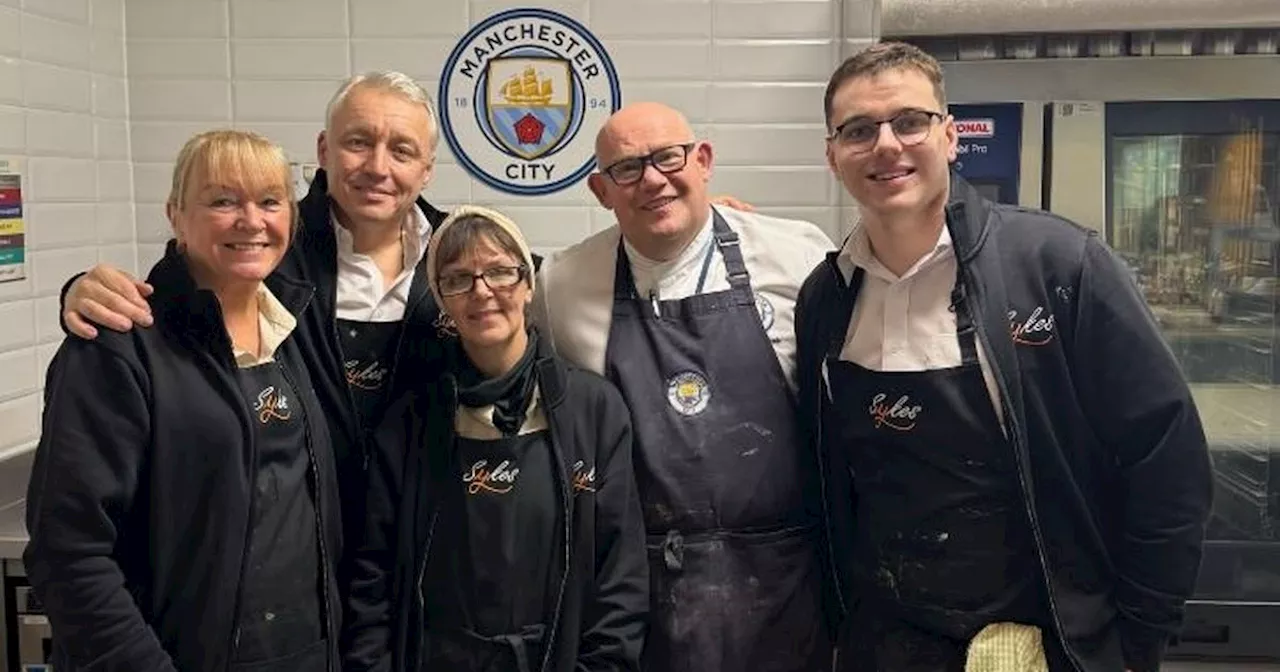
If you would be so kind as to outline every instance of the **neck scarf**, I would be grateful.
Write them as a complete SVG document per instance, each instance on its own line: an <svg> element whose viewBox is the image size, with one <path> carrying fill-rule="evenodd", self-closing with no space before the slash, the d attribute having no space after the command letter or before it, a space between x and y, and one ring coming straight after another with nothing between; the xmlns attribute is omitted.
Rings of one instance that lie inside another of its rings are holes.
<svg viewBox="0 0 1280 672"><path fill-rule="evenodd" d="M517 436L524 423L535 386L534 365L537 342L536 330L529 330L526 350L520 359L507 373L495 378L488 378L476 368L459 344L457 348L457 370L460 404L472 408L480 408L493 405L493 425L505 436Z"/></svg>

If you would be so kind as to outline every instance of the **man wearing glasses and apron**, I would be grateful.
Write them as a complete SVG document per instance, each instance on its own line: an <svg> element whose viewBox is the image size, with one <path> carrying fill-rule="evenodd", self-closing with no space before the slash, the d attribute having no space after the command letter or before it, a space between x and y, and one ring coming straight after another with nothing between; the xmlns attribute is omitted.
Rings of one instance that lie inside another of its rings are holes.
<svg viewBox="0 0 1280 672"><path fill-rule="evenodd" d="M712 165L712 146L696 140L681 114L659 104L637 103L617 112L599 133L596 148L601 172L590 177L590 186L602 205L613 211L619 223L545 262L535 318L563 357L608 378L619 387L630 408L637 435L636 471L649 541L652 616L643 663L648 671L801 671L830 667L829 627L822 610L823 542L814 454L805 450L798 430L792 376L794 353L792 306L802 279L832 245L814 225L711 207L706 191Z"/></svg>
<svg viewBox="0 0 1280 672"><path fill-rule="evenodd" d="M841 249L810 275L796 304L798 379L803 417L819 448L837 575L848 617L840 633L842 670L888 672L1088 672L1156 672L1195 583L1213 483L1205 438L1190 391L1127 269L1093 232L1046 213L989 202L948 167L959 151L955 121L948 115L940 63L911 44L879 43L849 58L832 74L825 97L829 167L860 206L860 217Z"/></svg>

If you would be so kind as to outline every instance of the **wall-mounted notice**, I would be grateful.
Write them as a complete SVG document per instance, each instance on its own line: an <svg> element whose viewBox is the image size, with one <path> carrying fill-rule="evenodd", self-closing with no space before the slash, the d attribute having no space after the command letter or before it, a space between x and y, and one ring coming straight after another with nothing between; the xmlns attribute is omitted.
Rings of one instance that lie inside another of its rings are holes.
<svg viewBox="0 0 1280 672"><path fill-rule="evenodd" d="M25 279L25 252L21 184L21 168L19 160L0 158L0 283Z"/></svg>

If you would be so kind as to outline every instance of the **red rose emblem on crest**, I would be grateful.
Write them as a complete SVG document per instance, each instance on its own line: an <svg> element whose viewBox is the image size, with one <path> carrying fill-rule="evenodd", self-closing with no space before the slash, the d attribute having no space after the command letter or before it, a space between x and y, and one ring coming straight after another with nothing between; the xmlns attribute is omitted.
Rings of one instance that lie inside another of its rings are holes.
<svg viewBox="0 0 1280 672"><path fill-rule="evenodd" d="M522 144L538 144L541 140L546 125L540 121L530 113L527 113L515 123L514 128L518 141Z"/></svg>

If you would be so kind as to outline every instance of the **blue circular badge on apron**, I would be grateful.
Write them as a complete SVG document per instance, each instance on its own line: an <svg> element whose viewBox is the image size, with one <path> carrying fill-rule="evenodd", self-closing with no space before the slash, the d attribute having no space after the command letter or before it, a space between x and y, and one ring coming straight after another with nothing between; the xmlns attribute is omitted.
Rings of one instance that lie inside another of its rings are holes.
<svg viewBox="0 0 1280 672"><path fill-rule="evenodd" d="M691 416L701 413L708 405L711 395L709 384L701 374L689 370L675 375L668 380L667 393L668 400L676 411L684 415Z"/></svg>

